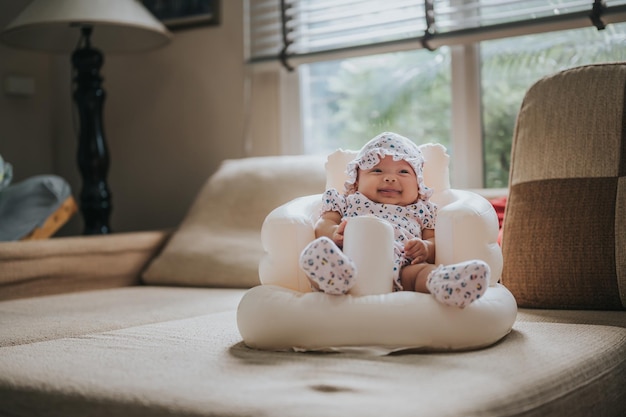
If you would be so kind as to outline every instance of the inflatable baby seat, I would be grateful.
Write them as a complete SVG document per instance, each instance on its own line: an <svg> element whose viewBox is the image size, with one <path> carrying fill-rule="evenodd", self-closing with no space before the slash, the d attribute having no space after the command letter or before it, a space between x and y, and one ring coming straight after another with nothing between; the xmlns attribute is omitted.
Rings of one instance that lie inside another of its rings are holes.
<svg viewBox="0 0 626 417"><path fill-rule="evenodd" d="M494 209L486 199L472 192L449 189L448 154L442 145L428 144L419 146L425 159L424 182L435 191L431 199L439 208L436 229L436 264L450 264L472 259L483 259L491 268L490 286L482 297L463 309L438 303L432 295L406 291L392 292L393 234L390 224L372 217L351 217L344 235L344 252L355 262L357 269L357 283L347 295L332 295L311 291L310 283L297 262L304 247L315 238L314 227L320 213L322 198L320 194L297 198L273 210L264 221L261 238L265 254L259 265L260 285L249 290L241 300L237 315L238 327L246 345L256 349L305 351L310 350L333 351L368 349L383 354L405 349L442 350L463 350L489 346L509 333L516 318L517 308L515 298L499 281L502 270L502 253L498 242L498 220ZM356 152L339 150L329 156L326 164L327 188L343 189L346 165L355 157Z"/></svg>

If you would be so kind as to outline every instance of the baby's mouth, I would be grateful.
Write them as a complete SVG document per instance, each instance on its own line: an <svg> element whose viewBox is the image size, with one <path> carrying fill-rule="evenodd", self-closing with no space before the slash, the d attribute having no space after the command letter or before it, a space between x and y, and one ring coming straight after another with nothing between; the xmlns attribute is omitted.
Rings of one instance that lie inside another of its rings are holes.
<svg viewBox="0 0 626 417"><path fill-rule="evenodd" d="M378 192L384 195L394 195L399 194L402 192L399 190L389 188L385 188L383 189L379 189Z"/></svg>

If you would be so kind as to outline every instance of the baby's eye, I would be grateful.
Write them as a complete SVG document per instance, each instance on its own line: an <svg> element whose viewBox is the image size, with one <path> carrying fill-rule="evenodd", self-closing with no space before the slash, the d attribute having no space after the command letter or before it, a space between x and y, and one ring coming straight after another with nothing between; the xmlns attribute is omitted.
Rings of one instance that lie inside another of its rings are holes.
<svg viewBox="0 0 626 417"><path fill-rule="evenodd" d="M380 173L383 171L379 168L374 168L369 172L376 173Z"/></svg>
<svg viewBox="0 0 626 417"><path fill-rule="evenodd" d="M402 174L408 174L411 172L407 169L404 169L399 172Z"/></svg>

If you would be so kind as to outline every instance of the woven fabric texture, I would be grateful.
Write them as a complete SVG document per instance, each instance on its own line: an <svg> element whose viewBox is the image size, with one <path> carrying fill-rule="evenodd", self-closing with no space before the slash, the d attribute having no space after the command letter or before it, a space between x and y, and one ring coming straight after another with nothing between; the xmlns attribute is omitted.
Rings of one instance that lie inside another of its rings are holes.
<svg viewBox="0 0 626 417"><path fill-rule="evenodd" d="M503 282L514 294L520 307L543 308L622 310L626 305L626 143L625 112L626 64L616 63L578 67L541 79L528 90L521 107L513 140L509 198L506 211L503 234L504 271Z"/></svg>
<svg viewBox="0 0 626 417"><path fill-rule="evenodd" d="M0 242L0 300L5 300L70 292L101 289L138 284L140 274L149 262L161 248L170 234L166 231L148 231L144 232L120 233L103 236L79 236L17 242Z"/></svg>

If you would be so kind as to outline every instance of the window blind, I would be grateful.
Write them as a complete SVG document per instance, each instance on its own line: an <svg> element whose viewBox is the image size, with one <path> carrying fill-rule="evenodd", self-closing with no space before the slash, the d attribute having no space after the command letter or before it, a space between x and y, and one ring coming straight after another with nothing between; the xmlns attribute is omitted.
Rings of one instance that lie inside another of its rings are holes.
<svg viewBox="0 0 626 417"><path fill-rule="evenodd" d="M594 25L600 29L607 24L626 21L626 0L525 0L300 0L248 0L249 39L249 62L256 63L281 61L288 66L309 62L420 48L434 49L444 45L452 45L536 33L577 28Z"/></svg>

